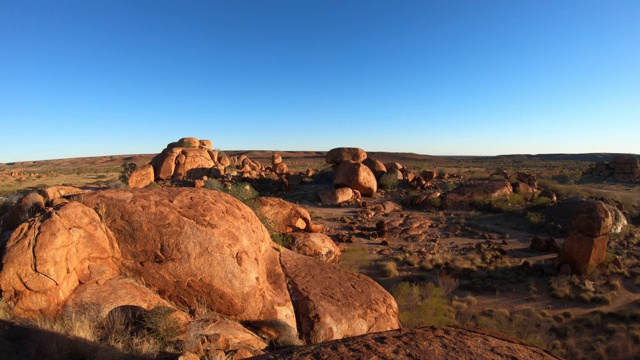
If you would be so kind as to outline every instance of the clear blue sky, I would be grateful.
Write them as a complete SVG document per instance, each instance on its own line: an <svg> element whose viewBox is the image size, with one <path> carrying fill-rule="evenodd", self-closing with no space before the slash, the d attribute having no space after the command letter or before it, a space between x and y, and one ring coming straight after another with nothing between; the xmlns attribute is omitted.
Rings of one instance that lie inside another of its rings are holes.
<svg viewBox="0 0 640 360"><path fill-rule="evenodd" d="M640 153L640 0L544 0L292 1L138 1L130 0L54 1L0 0L0 162L87 156L160 152L166 144L186 135L209 139L220 149L325 150L340 146L356 146L371 151L399 151L438 155L472 155L603 152Z"/></svg>

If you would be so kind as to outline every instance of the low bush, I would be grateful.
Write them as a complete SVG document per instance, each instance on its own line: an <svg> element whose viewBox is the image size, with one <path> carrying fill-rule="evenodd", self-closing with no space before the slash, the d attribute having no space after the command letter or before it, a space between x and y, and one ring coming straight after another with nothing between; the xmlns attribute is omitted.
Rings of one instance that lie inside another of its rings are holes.
<svg viewBox="0 0 640 360"><path fill-rule="evenodd" d="M380 264L380 269L384 277L394 277L398 275L397 264L393 261L388 261Z"/></svg>
<svg viewBox="0 0 640 360"><path fill-rule="evenodd" d="M128 183L129 178L133 172L137 169L137 165L134 163L126 162L122 165L121 169L119 179L122 183Z"/></svg>
<svg viewBox="0 0 640 360"><path fill-rule="evenodd" d="M379 185L380 188L386 190L394 190L398 188L399 184L399 180L394 176L384 176L380 178Z"/></svg>
<svg viewBox="0 0 640 360"><path fill-rule="evenodd" d="M457 324L455 317L456 313L454 308L450 304L443 289L430 282L418 284L414 284L407 282L402 282L390 291L396 300L399 308L401 321L404 327L414 328L432 325L443 325L448 326Z"/></svg>
<svg viewBox="0 0 640 360"><path fill-rule="evenodd" d="M353 272L360 273L364 273L370 265L370 259L368 253L366 249L361 247L352 247L342 252L341 261L336 265L342 268Z"/></svg>

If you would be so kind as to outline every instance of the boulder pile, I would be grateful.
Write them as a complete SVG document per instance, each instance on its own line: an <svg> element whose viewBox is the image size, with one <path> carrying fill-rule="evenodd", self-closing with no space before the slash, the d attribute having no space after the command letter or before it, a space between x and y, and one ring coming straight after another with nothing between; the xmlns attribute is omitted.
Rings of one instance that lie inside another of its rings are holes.
<svg viewBox="0 0 640 360"><path fill-rule="evenodd" d="M615 157L610 163L602 162L597 162L584 172L586 174L604 178L610 178L622 182L635 182L640 181L640 157L622 155Z"/></svg>
<svg viewBox="0 0 640 360"><path fill-rule="evenodd" d="M187 137L175 142L168 144L166 148L152 159L149 164L136 169L129 178L128 184L130 188L142 188L154 182L180 181L189 183L196 187L202 187L208 178L228 178L251 179L265 178L278 179L285 184L280 186L284 189L288 188L292 178L297 176L302 177L307 174L293 174L283 159L281 155L273 152L271 165L265 166L245 155L229 157L212 148L213 144L210 140L201 140L191 137Z"/></svg>
<svg viewBox="0 0 640 360"><path fill-rule="evenodd" d="M368 156L365 150L359 148L341 147L332 149L326 154L325 162L331 165L333 170L333 188L323 190L318 194L321 202L327 205L336 205L343 204L351 200L356 200L363 196L368 197L372 196L380 189L406 185L416 188L428 186L429 181L417 176L409 169L398 163L391 163L385 164L374 158Z"/></svg>
<svg viewBox="0 0 640 360"><path fill-rule="evenodd" d="M3 301L16 316L31 318L60 316L64 314L82 314L93 317L95 322L122 308L139 308L145 311L166 307L182 320L182 329L192 335L196 331L202 338L200 351L236 352L239 348L228 347L235 342L221 339L222 334L240 334L244 345L253 344L246 356L260 354L266 346L265 341L302 338L311 343L399 328L398 308L392 296L371 279L326 263L335 260L336 252L324 251L324 239L309 240L310 245L296 238L296 243L325 261L298 254L276 245L254 211L240 201L225 193L208 189L159 187L155 188L98 191L82 194L52 206L47 201L39 214L18 226L7 242L3 253L0 286ZM282 223L307 230L306 234L317 235L318 227L309 221L308 214L291 208ZM224 318L205 320L191 317L204 307Z"/></svg>

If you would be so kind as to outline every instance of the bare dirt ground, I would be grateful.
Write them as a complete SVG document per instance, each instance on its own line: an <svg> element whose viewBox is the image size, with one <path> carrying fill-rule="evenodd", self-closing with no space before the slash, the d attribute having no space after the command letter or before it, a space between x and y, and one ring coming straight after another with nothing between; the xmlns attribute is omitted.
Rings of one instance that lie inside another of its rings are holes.
<svg viewBox="0 0 640 360"><path fill-rule="evenodd" d="M416 192L402 185L342 206L325 206L320 203L316 192L332 185L321 179L310 184L300 185L288 192L261 194L280 197L305 207L316 222L325 225L326 231L343 250L343 259L339 266L366 274L380 283L395 296L403 313L404 326L445 325L480 326L504 332L535 344L566 358L636 358L640 350L640 232L637 227L640 202L640 184L615 182L580 176L593 161L606 160L606 154L568 156L438 157L405 153L370 153L382 162L398 162L418 173L426 169L456 175L450 178L436 181L437 189L444 192L468 180L489 178L498 168L510 173L523 172L537 176L541 186L558 194L559 199L577 196L586 196L616 201L623 209L630 223L622 233L611 237L606 264L593 273L583 276L568 276L559 274L556 251L541 252L529 249L534 236L554 238L560 247L564 239L535 218L538 209L526 204L502 211L445 211L438 209L414 209L400 206L402 198ZM0 196L9 200L28 190L51 185L69 185L96 188L109 187L116 183L123 163L147 164L153 155L129 155L0 164ZM324 161L325 152L279 152L292 171L297 172L313 169L319 173L330 168ZM245 155L264 164L270 163L272 151L225 151L227 155ZM385 231L379 232L379 223L385 224ZM621 265L612 265L616 257Z"/></svg>

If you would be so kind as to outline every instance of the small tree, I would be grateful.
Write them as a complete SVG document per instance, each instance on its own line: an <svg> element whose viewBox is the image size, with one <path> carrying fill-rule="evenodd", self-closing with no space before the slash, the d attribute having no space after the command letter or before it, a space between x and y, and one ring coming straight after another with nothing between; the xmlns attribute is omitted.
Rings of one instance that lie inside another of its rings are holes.
<svg viewBox="0 0 640 360"><path fill-rule="evenodd" d="M124 183L128 183L129 178L133 172L137 169L137 165L134 163L125 162L122 166L122 169L120 173L119 180Z"/></svg>

